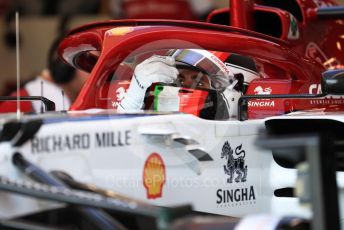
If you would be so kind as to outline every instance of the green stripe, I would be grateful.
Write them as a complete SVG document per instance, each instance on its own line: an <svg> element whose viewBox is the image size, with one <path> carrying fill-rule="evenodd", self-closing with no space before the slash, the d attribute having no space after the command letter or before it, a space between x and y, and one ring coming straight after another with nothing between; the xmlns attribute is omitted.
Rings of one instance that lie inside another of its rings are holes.
<svg viewBox="0 0 344 230"><path fill-rule="evenodd" d="M158 106L159 96L162 91L163 91L164 87L165 86L158 85L156 86L155 87L153 95L154 93L154 111L158 111Z"/></svg>

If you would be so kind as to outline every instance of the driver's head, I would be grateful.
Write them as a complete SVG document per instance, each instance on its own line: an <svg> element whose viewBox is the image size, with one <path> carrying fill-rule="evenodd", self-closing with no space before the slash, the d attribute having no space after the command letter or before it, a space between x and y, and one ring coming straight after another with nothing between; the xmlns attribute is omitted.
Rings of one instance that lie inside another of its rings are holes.
<svg viewBox="0 0 344 230"><path fill-rule="evenodd" d="M178 74L176 80L171 84L166 84L156 87L154 91L154 110L159 111L178 111L193 114L202 118L209 119L227 119L236 115L238 100L244 90L244 84L249 82L259 76L254 70L248 72L247 67L255 66L253 59L241 55L197 49L178 49L169 51L168 56L173 57ZM239 78L242 86L238 86Z"/></svg>
<svg viewBox="0 0 344 230"><path fill-rule="evenodd" d="M221 52L217 52L198 49L175 49L161 55L156 55L150 56L139 63L135 68L133 76L126 94L118 106L120 110L154 109L156 111L177 111L191 114L208 119L226 119L234 114L237 106L237 99L242 94L234 88L237 81L232 69L236 69L236 66L230 66L226 62L232 54Z"/></svg>
<svg viewBox="0 0 344 230"><path fill-rule="evenodd" d="M177 86L188 88L195 88L210 89L211 87L211 81L209 75L193 69L185 67L181 67L177 68L179 73L176 82L175 82Z"/></svg>
<svg viewBox="0 0 344 230"><path fill-rule="evenodd" d="M230 82L234 75L221 59L224 59L228 57L228 54L221 52L211 52L206 50L194 49L177 49L169 52L169 55L175 59L175 65L179 72L178 77L176 82L175 82L177 86L191 88L214 89L224 88L228 86Z"/></svg>

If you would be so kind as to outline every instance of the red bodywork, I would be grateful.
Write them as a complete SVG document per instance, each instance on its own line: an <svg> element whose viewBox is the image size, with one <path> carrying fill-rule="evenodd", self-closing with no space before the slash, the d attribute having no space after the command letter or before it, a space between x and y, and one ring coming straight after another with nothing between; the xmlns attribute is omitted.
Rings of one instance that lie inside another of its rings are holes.
<svg viewBox="0 0 344 230"><path fill-rule="evenodd" d="M4 102L0 102L0 113L13 113L17 111L17 101L2 101ZM20 111L25 113L34 112L34 108L33 107L32 102L26 101L21 101L20 104ZM23 97L30 96L28 92L27 92L25 88L21 88L19 92L19 96ZM17 96L17 92L13 93L10 96L16 97Z"/></svg>
<svg viewBox="0 0 344 230"><path fill-rule="evenodd" d="M93 108L109 108L109 103L115 96L108 90L112 87L106 80L114 73L124 59L145 52L161 49L190 48L199 48L240 54L249 56L257 60L262 77L250 83L247 94L262 94L266 93L275 94L314 94L319 92L321 73L327 69L337 68L344 64L344 54L342 50L344 29L342 20L317 20L315 12L322 5L331 6L336 5L333 1L307 0L295 0L283 1L289 3L273 5L283 0L259 0L254 5L252 1L241 1L231 0L232 8L216 10L209 15L208 19L211 23L169 20L132 20L110 21L83 26L71 32L60 45L60 55L68 62L78 68L90 71L90 76L71 109L78 110ZM252 101L249 105L249 119L287 113L293 111L317 108L336 110L344 108L342 100L328 99L309 100L276 99L267 101ZM100 55L95 58L94 51L98 51ZM299 20L293 24L294 19L291 13ZM277 24L269 18L277 20Z"/></svg>

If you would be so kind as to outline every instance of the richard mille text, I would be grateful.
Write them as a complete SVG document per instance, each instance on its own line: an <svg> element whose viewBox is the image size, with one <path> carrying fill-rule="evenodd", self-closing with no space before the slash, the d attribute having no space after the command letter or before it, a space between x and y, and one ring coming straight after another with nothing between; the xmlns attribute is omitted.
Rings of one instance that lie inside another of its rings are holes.
<svg viewBox="0 0 344 230"><path fill-rule="evenodd" d="M86 150L92 148L101 148L122 147L131 145L131 133L130 129L125 131L121 131L113 132L114 131L106 132L101 132L92 134L86 133L66 135L49 135L41 137L36 137L31 140L31 150L33 154L40 153L45 153L65 151L76 150Z"/></svg>

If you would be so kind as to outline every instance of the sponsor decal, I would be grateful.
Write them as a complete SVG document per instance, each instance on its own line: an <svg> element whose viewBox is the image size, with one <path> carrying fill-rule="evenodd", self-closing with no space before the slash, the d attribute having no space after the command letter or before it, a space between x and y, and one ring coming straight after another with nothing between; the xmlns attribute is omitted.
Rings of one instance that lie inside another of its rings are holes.
<svg viewBox="0 0 344 230"><path fill-rule="evenodd" d="M230 72L225 64L226 63L224 63L215 56L211 55L213 56L210 56L211 59L216 62L218 67L225 73L228 75L230 74Z"/></svg>
<svg viewBox="0 0 344 230"><path fill-rule="evenodd" d="M143 182L147 192L147 198L150 199L154 199L162 197L163 185L164 187L166 176L165 169L165 165L160 155L156 153L152 153L147 159L144 166L143 177Z"/></svg>
<svg viewBox="0 0 344 230"><path fill-rule="evenodd" d="M233 185L237 184L242 186L228 189L218 189L216 192L216 202L219 207L234 206L250 204L255 204L256 197L255 194L254 186L250 185L246 185L247 178L248 172L248 167L245 160L246 153L242 145L236 146L234 150L230 145L227 140L222 147L221 155L221 159L227 160L223 168L225 174L229 176L227 179L227 183Z"/></svg>
<svg viewBox="0 0 344 230"><path fill-rule="evenodd" d="M310 104L313 105L343 105L344 103L344 99L342 96L332 95L331 96L327 96L323 98L318 99L314 99L310 100ZM309 94L321 94L322 92L321 88L321 84L311 84L309 88Z"/></svg>
<svg viewBox="0 0 344 230"><path fill-rule="evenodd" d="M235 153L233 150L230 145L228 141L226 141L222 148L221 157L221 159L225 158L227 162L224 166L224 170L225 174L229 175L229 177L227 180L228 184L233 182L233 178L236 174L235 182L237 183L242 182L246 182L247 172L247 165L245 165L245 158L246 152L242 149L242 145L240 145L235 148ZM236 157L235 159L234 157L234 153Z"/></svg>
<svg viewBox="0 0 344 230"><path fill-rule="evenodd" d="M42 137L34 137L31 141L31 152L34 154L60 152L78 150L87 150L91 148L109 148L129 146L131 145L131 130L126 130L122 131L97 132L92 134L86 133L66 135L50 135Z"/></svg>
<svg viewBox="0 0 344 230"><path fill-rule="evenodd" d="M135 30L134 29L133 27L118 27L116 28L111 29L107 31L106 32L105 36L120 36L125 35Z"/></svg>
<svg viewBox="0 0 344 230"><path fill-rule="evenodd" d="M118 109L117 108L123 99L126 93L126 89L124 87L120 87L118 88L117 88L115 92L116 92L116 101L114 101L112 102L112 106L114 109Z"/></svg>
<svg viewBox="0 0 344 230"><path fill-rule="evenodd" d="M255 193L253 185L248 187L235 189L218 189L216 193L217 198L216 202L219 206L220 207L227 206L231 206L235 205L236 206L242 204L255 204Z"/></svg>
<svg viewBox="0 0 344 230"><path fill-rule="evenodd" d="M313 105L343 105L344 103L344 98L331 98L333 97L327 98L327 97L323 99L318 99L310 100L310 104Z"/></svg>
<svg viewBox="0 0 344 230"><path fill-rule="evenodd" d="M275 101L267 99L257 99L253 101L249 101L248 104L249 107L274 107L275 105ZM257 86L254 90L254 94L259 95L270 95L272 92L272 88L270 87L263 88L262 86Z"/></svg>
<svg viewBox="0 0 344 230"><path fill-rule="evenodd" d="M131 141L130 132L132 131L120 131L118 132L109 132L95 133L95 147L98 148L117 147L127 146L131 145L130 139Z"/></svg>
<svg viewBox="0 0 344 230"><path fill-rule="evenodd" d="M262 86L258 86L254 89L254 93L257 95L269 95L273 92L272 91L271 87L269 87L263 88Z"/></svg>
<svg viewBox="0 0 344 230"><path fill-rule="evenodd" d="M259 102L257 98L257 101L249 101L248 104L249 107L274 107L275 105L274 101L270 101L266 100L265 101L259 100Z"/></svg>
<svg viewBox="0 0 344 230"><path fill-rule="evenodd" d="M311 84L309 88L309 94L321 94L322 92L321 88L321 84Z"/></svg>
<svg viewBox="0 0 344 230"><path fill-rule="evenodd" d="M300 33L299 34L298 22L296 18L291 14L289 14L290 18L290 25L288 34L287 38L291 40L295 40L299 39Z"/></svg>

